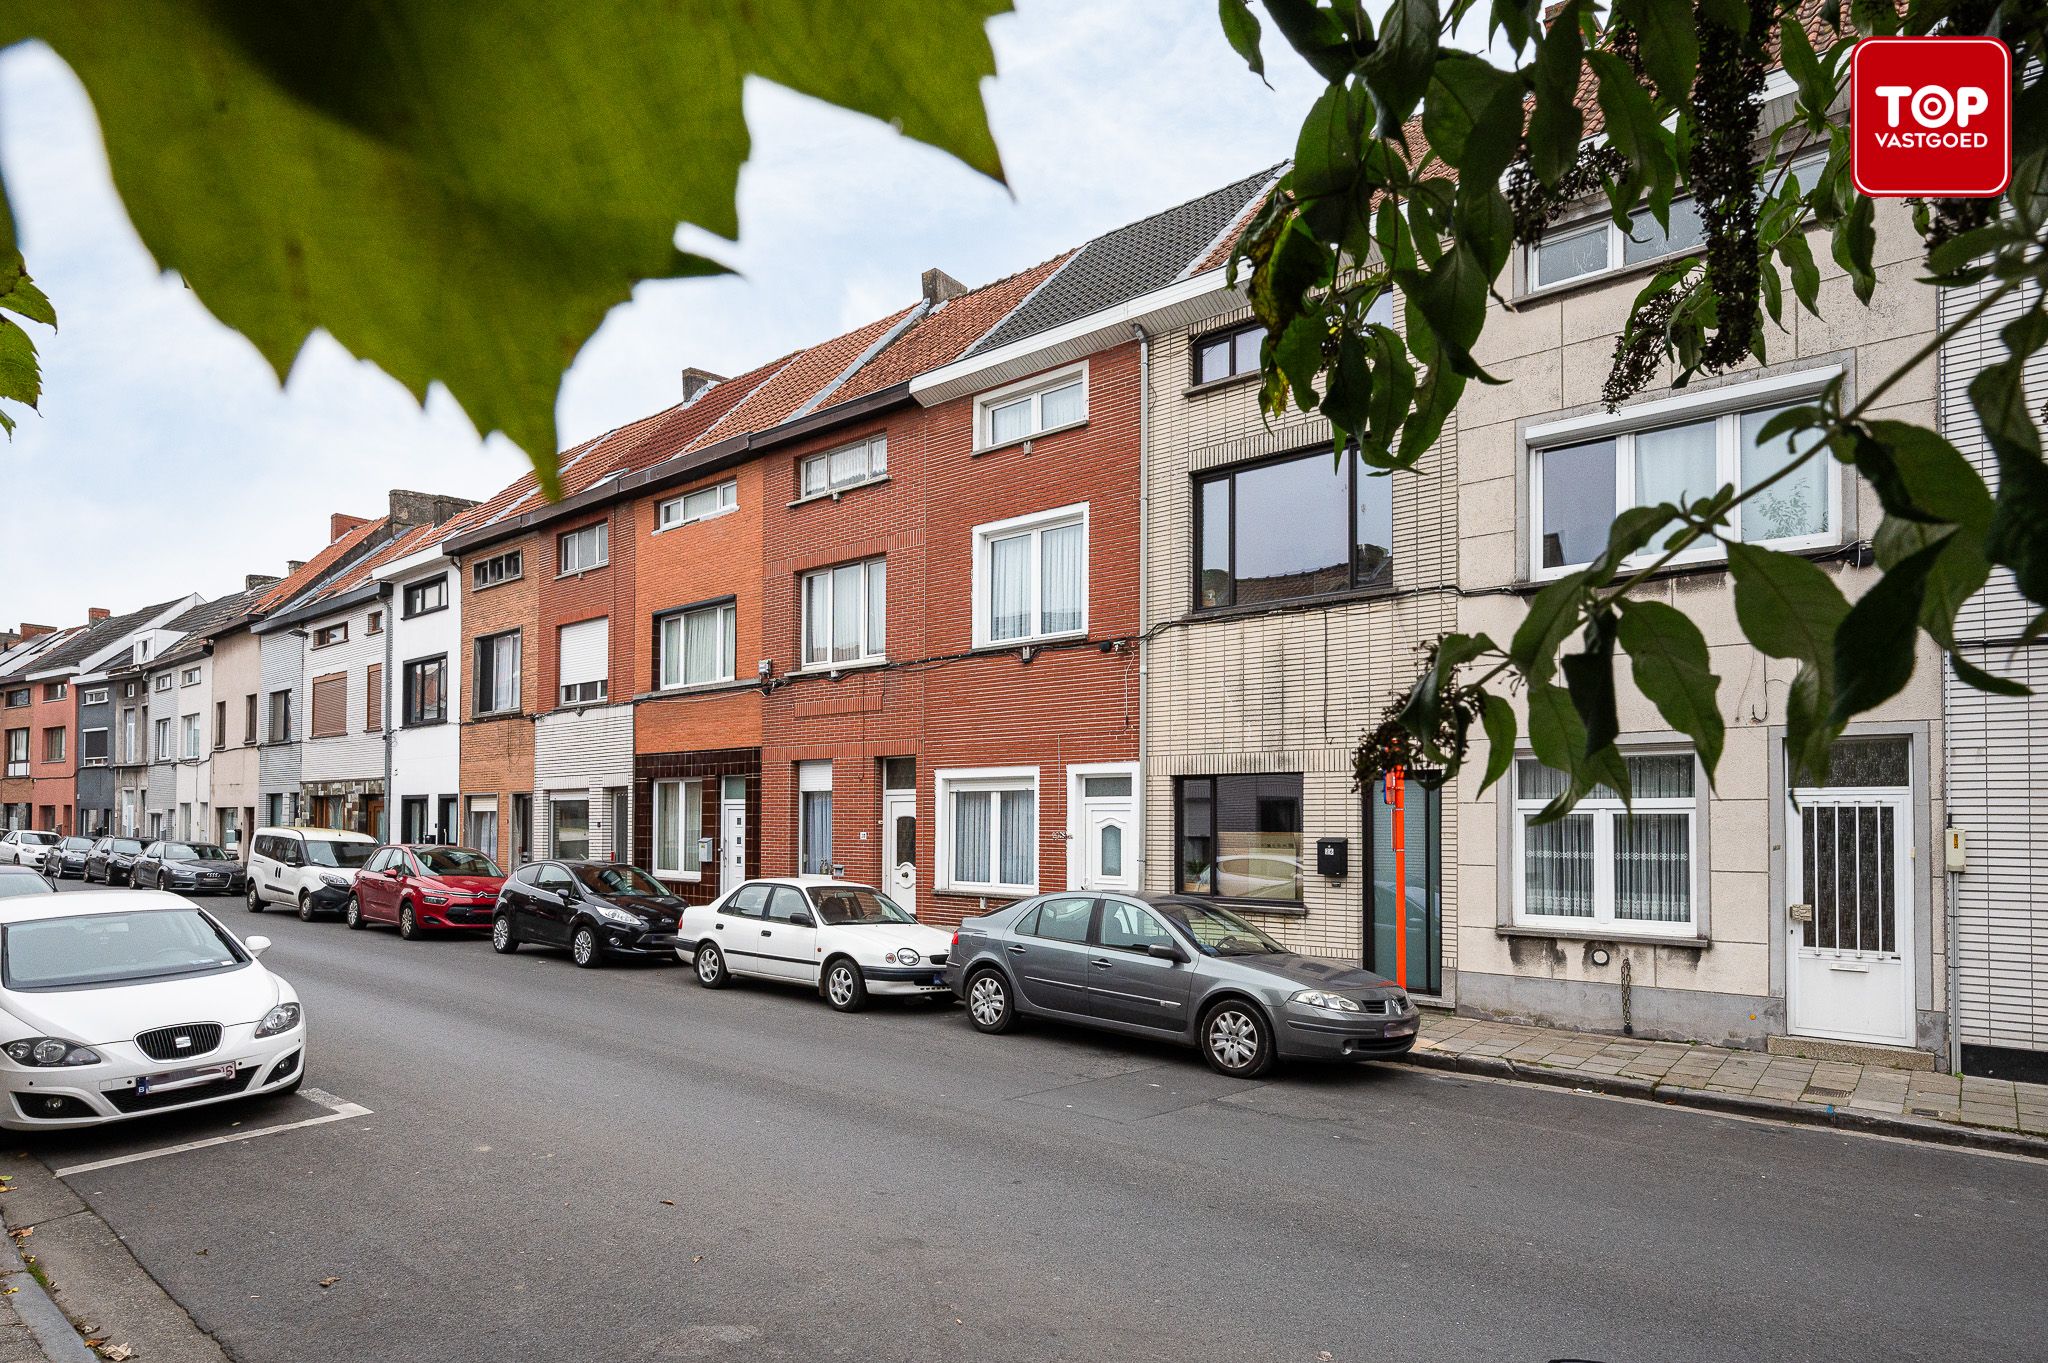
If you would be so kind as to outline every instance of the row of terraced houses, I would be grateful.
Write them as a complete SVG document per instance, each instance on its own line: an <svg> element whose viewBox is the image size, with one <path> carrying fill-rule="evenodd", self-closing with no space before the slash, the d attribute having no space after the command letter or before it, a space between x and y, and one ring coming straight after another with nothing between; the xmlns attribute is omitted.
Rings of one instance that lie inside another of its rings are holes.
<svg viewBox="0 0 2048 1363"><path fill-rule="evenodd" d="M1782 736L1790 669L1742 640L1723 563L1704 551L1650 586L1708 632L1729 732L1717 781L1635 692L1622 705L1635 815L1599 792L1559 824L1532 824L1560 778L1523 752L1501 785L1479 791L1480 761L1442 790L1407 784L1399 859L1385 789L1354 784L1353 753L1431 639L1454 628L1511 634L1533 588L1593 556L1618 508L1767 475L1787 451L1756 436L1767 414L1841 377L1852 395L1925 342L1957 300L1914 283L1919 245L1898 205L1879 206L1879 306L1867 311L1826 263L1820 318L1790 311L1765 364L1605 410L1598 399L1617 333L1646 272L1696 238L1689 210L1623 234L1593 202L1521 255L1500 287L1478 357L1503 384L1473 387L1416 477L1374 477L1334 453L1326 424L1258 410L1258 330L1226 269L1231 242L1278 172L1261 172L979 289L927 271L915 302L866 326L733 377L686 370L678 404L564 452L559 500L524 480L477 502L394 491L384 516L334 516L330 544L221 601L178 600L12 640L0 660L9 823L246 842L255 825L304 822L476 846L511 864L548 856L632 859L693 901L760 873L835 873L875 883L939 924L1038 891L1138 888L1217 897L1290 944L1404 975L1411 990L1472 1014L1790 1050L1860 1046L1901 1060L2039 1077L2048 1053L2048 822L2031 745L2048 712L1960 687L1925 645L1907 691L1852 727L1819 786L1788 788ZM1875 496L1832 463L1744 511L1740 534L1812 557L1853 596L1869 583ZM1889 393L1885 414L1934 425L1989 467L1962 391L1996 346L1994 314ZM2020 642L2021 602L2001 580L1966 612L1964 645L2025 680L2048 684L2048 652ZM1949 827L1968 831L1965 869L1946 868Z"/></svg>

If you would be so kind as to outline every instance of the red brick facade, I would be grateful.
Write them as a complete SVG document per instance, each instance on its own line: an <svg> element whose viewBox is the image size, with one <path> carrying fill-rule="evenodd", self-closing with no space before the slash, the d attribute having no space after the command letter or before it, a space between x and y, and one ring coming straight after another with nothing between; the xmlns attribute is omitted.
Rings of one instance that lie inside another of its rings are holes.
<svg viewBox="0 0 2048 1363"><path fill-rule="evenodd" d="M533 843L529 835L521 847L515 837L516 801L532 801L534 766L533 715L539 707L537 620L540 574L552 571L552 539L528 534L466 554L458 561L462 596L461 695L456 699L462 723L460 758L463 827L467 833L474 796L492 796L497 800L497 845L483 848L509 869L532 855ZM514 628L521 631L520 706L515 714L478 717L474 712L477 693L476 640ZM475 564L515 549L523 555L523 576L478 590L475 585Z"/></svg>
<svg viewBox="0 0 2048 1363"><path fill-rule="evenodd" d="M29 723L31 727L30 746L33 826L66 834L73 833L77 762L77 698L68 680L60 682L35 681ZM47 760L51 731L62 731L61 757L57 760ZM62 694L53 698L53 688Z"/></svg>

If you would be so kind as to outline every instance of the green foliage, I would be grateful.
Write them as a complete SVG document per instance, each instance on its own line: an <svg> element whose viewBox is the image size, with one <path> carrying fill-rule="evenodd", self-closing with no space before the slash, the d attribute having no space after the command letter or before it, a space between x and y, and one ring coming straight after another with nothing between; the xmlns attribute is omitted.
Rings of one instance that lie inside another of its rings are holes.
<svg viewBox="0 0 2048 1363"><path fill-rule="evenodd" d="M2022 379L2027 358L2048 345L2048 9L2027 0L1913 0L1833 6L1802 22L1799 0L1572 0L1550 9L1530 0L1491 0L1482 7L1499 61L1447 45L1483 0L1393 4L1377 27L1356 0L1263 0L1275 27L1328 83L1304 130L1303 156L1242 234L1232 267L1249 269L1252 307L1267 328L1265 405L1319 412L1372 468L1412 471L1471 382L1493 382L1476 357L1490 298L1515 248L1535 241L1563 212L1599 203L1625 228L1640 211L1667 225L1676 196L1692 195L1705 225L1702 248L1659 269L1639 289L1602 394L1615 407L1671 373L1678 385L1761 358L1791 308L1822 315L1817 235L1863 306L1877 295L1875 204L1853 191L1840 115L1852 43L1861 33L1995 33L2013 49L2015 174L2003 201L1922 203L1914 213L1930 284L1979 286L1979 301L1891 374L1862 374L1852 403L1839 384L1767 423L1763 439L1789 438L1794 457L1750 488L1620 514L1598 560L1535 591L1506 649L1455 634L1441 641L1414 687L1370 742L1366 766L1414 752L1455 770L1469 724L1445 715L1475 716L1489 743L1486 785L1505 776L1518 725L1506 692L1525 691L1530 747L1570 779L1550 818L1602 783L1627 795L1627 769L1616 748L1618 656L1667 724L1692 738L1711 779L1726 733L1706 642L1691 619L1637 589L1703 539L1722 543L1742 634L1762 653L1796 665L1782 713L1794 767L1815 771L1846 723L1897 694L1908 682L1925 633L1969 684L2014 695L2025 690L1953 652L1956 611L2002 567L2038 608L2029 634L2048 634L2048 464ZM1817 460L1846 462L1873 488L1885 513L1871 540L1880 575L1851 604L1830 572L1808 558L1740 542L1743 505ZM2019 309L2002 333L2010 355L1975 378L1970 395L1999 463L1996 489L1932 429L1873 416L1902 375L1932 362L1942 339L1994 307ZM1761 127L1763 73L1780 60L1799 93L1779 123ZM1369 324L1366 309L1392 289L1405 325L1397 332ZM1232 0L1225 21L1240 52L1252 17Z"/></svg>
<svg viewBox="0 0 2048 1363"><path fill-rule="evenodd" d="M889 122L996 178L1002 174L978 88L994 67L982 25L1009 0L696 0L670 5L520 1L483 6L423 0L233 4L194 0L72 0L0 6L0 44L42 38L76 71L94 101L116 186L142 239L162 267L177 271L214 315L248 337L282 377L315 327L393 375L422 400L431 383L444 383L481 431L502 431L525 450L552 489L557 443L553 412L561 377L587 338L641 280L705 274L723 268L673 245L679 221L736 238L735 184L750 145L741 109L742 82L752 74ZM0 359L0 382L13 383L14 366Z"/></svg>

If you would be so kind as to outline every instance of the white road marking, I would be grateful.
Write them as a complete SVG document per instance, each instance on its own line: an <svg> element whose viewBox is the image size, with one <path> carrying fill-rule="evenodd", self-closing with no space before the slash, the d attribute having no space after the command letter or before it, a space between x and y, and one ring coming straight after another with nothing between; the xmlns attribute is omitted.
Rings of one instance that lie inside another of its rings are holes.
<svg viewBox="0 0 2048 1363"><path fill-rule="evenodd" d="M264 1136L370 1115L372 1110L352 1102L348 1102L317 1088L303 1087L299 1094L329 1109L327 1115L279 1125L252 1129L57 1169L54 1176L63 1178L175 1154L249 1140Z"/></svg>

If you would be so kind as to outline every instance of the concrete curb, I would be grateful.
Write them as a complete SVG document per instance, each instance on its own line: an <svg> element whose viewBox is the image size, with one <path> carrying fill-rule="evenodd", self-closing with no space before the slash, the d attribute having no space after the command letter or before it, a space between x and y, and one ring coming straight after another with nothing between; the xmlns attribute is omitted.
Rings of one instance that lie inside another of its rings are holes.
<svg viewBox="0 0 2048 1363"><path fill-rule="evenodd" d="M1401 1060L1416 1067L1638 1099L1732 1115L1908 1139L2048 1161L2048 1140L2019 1133L1909 1116L1799 1102L1791 1102L1664 1084L1629 1076L1603 1076L1517 1062L1506 1058L1416 1049Z"/></svg>
<svg viewBox="0 0 2048 1363"><path fill-rule="evenodd" d="M30 1272L13 1237L5 1236L7 1253L0 1260L0 1283L13 1290L7 1301L51 1363L99 1363L98 1356L88 1348L74 1326Z"/></svg>

